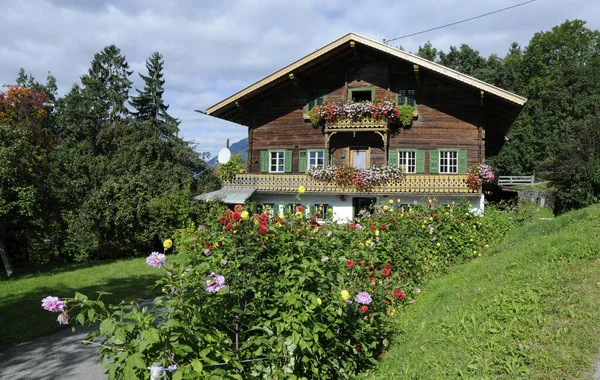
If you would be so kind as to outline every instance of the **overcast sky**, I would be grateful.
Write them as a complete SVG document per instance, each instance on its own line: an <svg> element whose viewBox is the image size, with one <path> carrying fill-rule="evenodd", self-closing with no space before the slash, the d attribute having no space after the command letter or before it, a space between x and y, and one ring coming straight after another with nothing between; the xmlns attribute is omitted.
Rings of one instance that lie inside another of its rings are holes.
<svg viewBox="0 0 600 380"><path fill-rule="evenodd" d="M64 94L88 69L95 53L112 43L120 48L134 71L134 85L141 88L138 72L145 72L145 60L154 51L162 52L165 62L166 98L171 116L181 118L181 136L198 143L197 149L215 155L229 137L232 143L247 136L247 128L193 112L197 109L203 110L288 64L350 32L380 41L443 25L520 3L526 0L389 0L352 1L348 0L257 0L253 1L137 0L0 0L0 83L14 83L20 66L43 82L49 70L57 79L60 93ZM600 29L600 0L538 0L529 4L459 25L392 42L393 46L401 45L405 50L414 52L429 39L436 48L446 50L450 46L466 43L486 56L494 52L504 57L511 42L516 41L525 47L535 32L548 30L566 20L579 19L587 21L587 28Z"/></svg>

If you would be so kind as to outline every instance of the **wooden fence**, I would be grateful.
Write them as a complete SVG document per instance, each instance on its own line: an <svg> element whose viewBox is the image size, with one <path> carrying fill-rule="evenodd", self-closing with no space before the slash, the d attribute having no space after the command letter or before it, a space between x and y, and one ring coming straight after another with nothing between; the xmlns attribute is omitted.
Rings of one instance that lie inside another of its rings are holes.
<svg viewBox="0 0 600 380"><path fill-rule="evenodd" d="M534 175L530 175L532 176L499 176L498 179L498 185L501 186L528 185L533 185L534 183Z"/></svg>

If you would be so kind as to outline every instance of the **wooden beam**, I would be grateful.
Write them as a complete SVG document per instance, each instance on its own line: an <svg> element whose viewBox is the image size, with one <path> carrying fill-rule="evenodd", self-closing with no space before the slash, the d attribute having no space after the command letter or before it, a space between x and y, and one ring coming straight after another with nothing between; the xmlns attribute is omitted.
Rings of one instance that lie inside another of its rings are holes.
<svg viewBox="0 0 600 380"><path fill-rule="evenodd" d="M418 86L421 86L420 76L419 67L417 64L413 64L413 69L416 81Z"/></svg>

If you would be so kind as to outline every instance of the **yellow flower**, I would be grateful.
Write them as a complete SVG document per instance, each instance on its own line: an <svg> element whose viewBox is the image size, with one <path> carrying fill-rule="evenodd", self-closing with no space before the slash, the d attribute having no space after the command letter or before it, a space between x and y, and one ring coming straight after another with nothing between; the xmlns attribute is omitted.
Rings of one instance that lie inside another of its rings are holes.
<svg viewBox="0 0 600 380"><path fill-rule="evenodd" d="M375 236L379 236L380 234L379 230L375 230Z"/></svg>
<svg viewBox="0 0 600 380"><path fill-rule="evenodd" d="M439 247L441 244L438 242L436 245Z"/></svg>
<svg viewBox="0 0 600 380"><path fill-rule="evenodd" d="M163 293L166 293L166 288L163 287L162 290Z"/></svg>
<svg viewBox="0 0 600 380"><path fill-rule="evenodd" d="M283 213L279 213L278 216L279 219L284 219L285 217L285 215Z"/></svg>
<svg viewBox="0 0 600 380"><path fill-rule="evenodd" d="M304 194L306 190L304 186L299 186L297 190L299 194Z"/></svg>
<svg viewBox="0 0 600 380"><path fill-rule="evenodd" d="M295 215L297 218L301 218L303 214L301 214L303 213L299 211L295 213Z"/></svg>
<svg viewBox="0 0 600 380"><path fill-rule="evenodd" d="M392 309L390 313L390 317L391 315L392 317L396 315L396 310L394 309Z"/></svg>
<svg viewBox="0 0 600 380"><path fill-rule="evenodd" d="M249 217L249 213L246 211L242 211L241 215L242 219L247 220Z"/></svg>
<svg viewBox="0 0 600 380"><path fill-rule="evenodd" d="M347 300L350 298L350 295L348 291L344 289L340 292L341 296L342 299Z"/></svg>
<svg viewBox="0 0 600 380"><path fill-rule="evenodd" d="M171 248L173 244L171 239L167 239L163 242L163 246L165 250L167 250Z"/></svg>
<svg viewBox="0 0 600 380"><path fill-rule="evenodd" d="M369 245L373 242L371 240L367 240L366 243L368 245Z"/></svg>
<svg viewBox="0 0 600 380"><path fill-rule="evenodd" d="M489 248L489 244L485 244L485 248Z"/></svg>
<svg viewBox="0 0 600 380"><path fill-rule="evenodd" d="M387 205L384 205L383 208L386 212L389 208Z"/></svg>
<svg viewBox="0 0 600 380"><path fill-rule="evenodd" d="M449 239L452 240L453 238L453 236L449 236Z"/></svg>
<svg viewBox="0 0 600 380"><path fill-rule="evenodd" d="M389 201L390 204L393 204L394 202L393 198L392 200L391 198Z"/></svg>
<svg viewBox="0 0 600 380"><path fill-rule="evenodd" d="M317 306L321 306L322 304L322 300L319 298L317 298Z"/></svg>
<svg viewBox="0 0 600 380"><path fill-rule="evenodd" d="M400 198L396 200L398 202L396 203L401 203L401 199Z"/></svg>

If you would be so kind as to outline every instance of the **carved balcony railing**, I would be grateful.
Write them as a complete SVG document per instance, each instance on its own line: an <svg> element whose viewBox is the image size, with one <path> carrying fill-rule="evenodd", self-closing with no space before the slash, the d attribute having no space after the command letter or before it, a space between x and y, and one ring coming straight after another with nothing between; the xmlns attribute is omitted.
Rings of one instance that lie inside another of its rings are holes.
<svg viewBox="0 0 600 380"><path fill-rule="evenodd" d="M333 123L327 123L325 127L325 132L350 131L378 131L383 132L389 130L387 121L368 118L364 118L359 121L354 121L350 119L345 119L339 120Z"/></svg>
<svg viewBox="0 0 600 380"><path fill-rule="evenodd" d="M353 188L341 187L336 184L319 181L305 174L238 174L231 182L224 182L224 187L233 188L251 187L263 192L296 193L299 186L304 186L307 193L326 193L347 194L351 193L360 194L403 193L432 194L479 194L480 190L473 190L467 186L465 175L430 175L414 174L406 175L401 181L393 181L381 186L377 186L366 192L360 192Z"/></svg>

